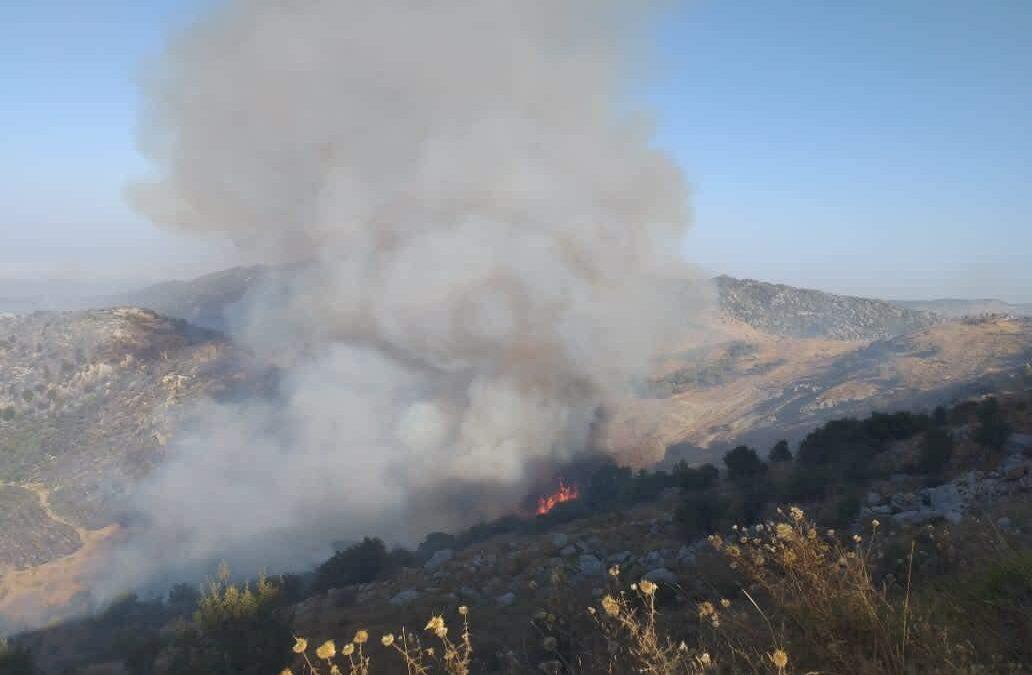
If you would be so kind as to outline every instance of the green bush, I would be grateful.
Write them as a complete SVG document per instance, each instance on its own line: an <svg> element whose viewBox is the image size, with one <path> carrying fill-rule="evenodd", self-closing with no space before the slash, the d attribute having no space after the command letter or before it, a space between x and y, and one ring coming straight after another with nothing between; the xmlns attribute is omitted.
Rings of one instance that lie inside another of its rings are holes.
<svg viewBox="0 0 1032 675"><path fill-rule="evenodd" d="M928 431L923 442L918 462L918 468L925 473L937 474L947 465L952 456L954 445L952 434L947 430L937 427Z"/></svg>
<svg viewBox="0 0 1032 675"><path fill-rule="evenodd" d="M391 559L383 541L378 538L365 537L363 541L336 552L332 557L320 565L316 570L315 589L320 590L362 583L369 583L385 576L391 570Z"/></svg>
<svg viewBox="0 0 1032 675"><path fill-rule="evenodd" d="M686 462L681 461L674 467L672 475L675 484L686 490L698 491L707 490L715 485L719 477L719 470L712 464L707 463L699 467L689 467Z"/></svg>
<svg viewBox="0 0 1032 675"><path fill-rule="evenodd" d="M211 583L203 595L191 623L181 627L170 649L168 675L195 675L199 673L214 675L263 675L279 672L289 663L291 655L292 631L277 587L262 577L252 590L248 585L240 587L226 583L224 574L221 581Z"/></svg>
<svg viewBox="0 0 1032 675"><path fill-rule="evenodd" d="M728 478L733 481L755 476L764 473L767 468L766 464L760 459L755 450L744 445L739 445L724 455L723 459L728 471Z"/></svg>
<svg viewBox="0 0 1032 675"><path fill-rule="evenodd" d="M792 454L789 448L788 442L785 440L780 440L773 446L768 455L768 460L772 463L777 463L792 461Z"/></svg>
<svg viewBox="0 0 1032 675"><path fill-rule="evenodd" d="M682 502L675 513L675 521L681 528L686 538L693 539L707 535L718 530L727 511L727 505L715 491L687 493Z"/></svg>
<svg viewBox="0 0 1032 675"><path fill-rule="evenodd" d="M589 508L598 511L604 511L630 503L633 478L631 470L625 467L619 467L614 464L605 464L593 472L588 481L583 499Z"/></svg>
<svg viewBox="0 0 1032 675"><path fill-rule="evenodd" d="M11 646L5 639L0 639L0 675L31 675L36 672L35 667L31 653L28 649L18 646Z"/></svg>
<svg viewBox="0 0 1032 675"><path fill-rule="evenodd" d="M1000 449L1010 435L1012 430L1004 418L997 400L993 397L988 397L979 404L977 411L978 426L975 431L974 437L977 442L991 449Z"/></svg>

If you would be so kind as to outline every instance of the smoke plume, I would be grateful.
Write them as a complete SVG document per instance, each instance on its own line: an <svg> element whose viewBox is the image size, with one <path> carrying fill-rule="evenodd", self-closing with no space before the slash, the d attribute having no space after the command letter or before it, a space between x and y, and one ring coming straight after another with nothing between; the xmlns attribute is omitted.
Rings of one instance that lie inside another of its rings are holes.
<svg viewBox="0 0 1032 675"><path fill-rule="evenodd" d="M273 264L298 263L289 278L252 293L241 334L250 347L285 368L275 401L206 405L137 497L144 529L122 553L121 578L149 578L157 550L165 571L222 556L247 572L249 560L274 569L311 562L334 540L376 533L397 541L511 511L525 492L534 462L561 462L588 447L599 410L625 396L684 317L664 280L683 274L677 251L688 219L685 186L673 162L650 145L650 126L630 107L623 87L638 66L636 44L655 7L640 0L443 0L234 0L171 41L167 52L148 74L141 145L156 173L130 190L135 205L157 223L232 240L251 258Z"/></svg>

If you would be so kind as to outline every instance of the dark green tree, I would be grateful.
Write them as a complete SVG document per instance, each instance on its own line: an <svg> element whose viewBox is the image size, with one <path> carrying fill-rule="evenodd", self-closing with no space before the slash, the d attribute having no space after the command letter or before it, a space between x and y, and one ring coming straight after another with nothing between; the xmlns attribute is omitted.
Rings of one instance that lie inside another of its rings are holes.
<svg viewBox="0 0 1032 675"><path fill-rule="evenodd" d="M928 431L921 447L918 466L921 471L932 474L937 474L947 465L953 453L954 441L951 433L943 428L936 427Z"/></svg>
<svg viewBox="0 0 1032 675"><path fill-rule="evenodd" d="M391 558L382 539L365 537L360 543L354 544L336 553L316 569L315 588L320 590L362 583L368 583L380 578L390 570Z"/></svg>
<svg viewBox="0 0 1032 675"><path fill-rule="evenodd" d="M739 445L724 455L724 462L727 468L729 479L735 481L759 475L765 472L767 468L766 464L759 458L755 450L744 445Z"/></svg>
<svg viewBox="0 0 1032 675"><path fill-rule="evenodd" d="M719 477L719 470L712 464L708 463L698 467L690 467L686 462L682 461L676 464L672 473L675 483L685 490L700 491L708 489L715 485Z"/></svg>
<svg viewBox="0 0 1032 675"><path fill-rule="evenodd" d="M789 448L788 442L785 440L780 440L773 446L768 455L768 460L772 463L777 463L792 461L792 454Z"/></svg>

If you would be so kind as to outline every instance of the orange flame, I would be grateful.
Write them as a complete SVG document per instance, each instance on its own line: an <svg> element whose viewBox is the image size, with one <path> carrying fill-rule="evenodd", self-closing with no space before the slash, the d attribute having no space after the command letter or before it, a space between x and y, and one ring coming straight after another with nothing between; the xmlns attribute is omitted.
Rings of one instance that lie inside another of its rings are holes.
<svg viewBox="0 0 1032 675"><path fill-rule="evenodd" d="M538 498L537 515L542 515L546 514L559 504L575 500L579 497L579 492L576 485L567 485L561 479L559 489L553 494Z"/></svg>

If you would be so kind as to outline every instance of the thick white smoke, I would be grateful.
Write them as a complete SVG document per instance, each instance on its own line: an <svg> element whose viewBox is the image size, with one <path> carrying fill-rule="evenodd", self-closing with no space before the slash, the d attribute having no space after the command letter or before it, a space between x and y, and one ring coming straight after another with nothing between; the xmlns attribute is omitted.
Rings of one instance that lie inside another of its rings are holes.
<svg viewBox="0 0 1032 675"><path fill-rule="evenodd" d="M624 396L684 316L662 280L682 273L677 250L688 219L685 188L673 162L650 146L650 128L628 109L623 95L639 30L653 8L640 0L234 0L173 41L149 77L142 146L156 169L154 180L132 187L133 202L158 223L232 238L248 255L270 263L304 262L288 282L253 295L245 332L253 348L287 365L282 395L275 403L209 406L200 412L197 431L177 443L170 460L141 491L139 505L148 527L125 553L130 568L150 573L143 561L161 549L163 564L224 557L273 567L307 562L334 539L375 533L395 540L511 510L524 489L528 465L540 458L560 460L586 448L598 409ZM465 483L477 498L457 509L433 497Z"/></svg>

